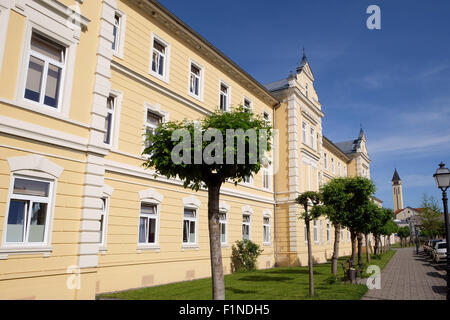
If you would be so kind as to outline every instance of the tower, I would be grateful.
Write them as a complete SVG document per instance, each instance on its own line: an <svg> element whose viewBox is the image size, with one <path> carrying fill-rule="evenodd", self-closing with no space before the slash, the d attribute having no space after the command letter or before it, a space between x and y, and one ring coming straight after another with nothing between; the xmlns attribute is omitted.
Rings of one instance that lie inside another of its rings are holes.
<svg viewBox="0 0 450 320"><path fill-rule="evenodd" d="M401 180L398 173L396 169L395 170L392 180L393 199L394 201L394 211L396 211L399 209L403 209L403 204L402 185Z"/></svg>

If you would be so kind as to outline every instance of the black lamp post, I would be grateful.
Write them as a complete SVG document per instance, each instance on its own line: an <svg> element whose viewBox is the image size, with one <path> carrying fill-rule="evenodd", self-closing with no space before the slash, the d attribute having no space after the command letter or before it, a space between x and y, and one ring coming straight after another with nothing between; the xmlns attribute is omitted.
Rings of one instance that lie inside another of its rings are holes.
<svg viewBox="0 0 450 320"><path fill-rule="evenodd" d="M443 196L443 201L445 221L446 231L446 238L447 252L446 257L447 263L446 267L447 271L447 300L450 300L450 229L448 213L448 203L447 205L448 200L446 191L450 186L450 169L446 168L444 163L441 162L436 172L433 176L439 189L441 189Z"/></svg>

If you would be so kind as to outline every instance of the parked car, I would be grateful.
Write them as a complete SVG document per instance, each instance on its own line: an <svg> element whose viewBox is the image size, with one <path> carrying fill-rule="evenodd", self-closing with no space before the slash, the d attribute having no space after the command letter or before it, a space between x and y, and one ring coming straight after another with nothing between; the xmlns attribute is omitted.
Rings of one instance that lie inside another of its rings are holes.
<svg viewBox="0 0 450 320"><path fill-rule="evenodd" d="M432 254L433 260L438 264L441 259L446 259L447 251L447 246L446 241L441 241L436 244L434 250L433 248Z"/></svg>
<svg viewBox="0 0 450 320"><path fill-rule="evenodd" d="M434 249L436 244L443 241L441 240L443 239L432 239L434 240L430 240L429 247L427 251L427 252L431 257L433 253L433 251Z"/></svg>

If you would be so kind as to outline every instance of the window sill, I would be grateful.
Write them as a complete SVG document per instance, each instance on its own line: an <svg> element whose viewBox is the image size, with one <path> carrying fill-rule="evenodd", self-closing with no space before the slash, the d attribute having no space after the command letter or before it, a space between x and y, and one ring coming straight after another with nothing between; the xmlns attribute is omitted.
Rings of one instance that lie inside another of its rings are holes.
<svg viewBox="0 0 450 320"><path fill-rule="evenodd" d="M200 102L204 102L204 100L202 96L193 94L194 93L188 92L188 95L193 98L199 101Z"/></svg>
<svg viewBox="0 0 450 320"><path fill-rule="evenodd" d="M137 251L139 252L137 253L142 253L142 251L149 251L160 252L160 246L158 245L138 245Z"/></svg>
<svg viewBox="0 0 450 320"><path fill-rule="evenodd" d="M221 244L221 248L224 249L229 249L229 245L227 244Z"/></svg>
<svg viewBox="0 0 450 320"><path fill-rule="evenodd" d="M272 243L268 242L267 243L263 243L263 246L270 247L272 246Z"/></svg>
<svg viewBox="0 0 450 320"><path fill-rule="evenodd" d="M149 74L154 77L168 84L169 84L169 81L167 77L166 76L162 76L158 73L157 73L150 69L150 70Z"/></svg>
<svg viewBox="0 0 450 320"><path fill-rule="evenodd" d="M183 244L182 247L182 251L187 250L185 249L190 250L199 250L199 245L197 244L190 244L192 245L187 244Z"/></svg>
<svg viewBox="0 0 450 320"><path fill-rule="evenodd" d="M3 259L7 259L9 254L10 255L35 255L42 254L44 258L45 257L49 257L53 250L54 249L50 246L42 246L38 247L36 246L28 246L30 247L22 246L11 246L9 247L4 247L0 248L0 260Z"/></svg>

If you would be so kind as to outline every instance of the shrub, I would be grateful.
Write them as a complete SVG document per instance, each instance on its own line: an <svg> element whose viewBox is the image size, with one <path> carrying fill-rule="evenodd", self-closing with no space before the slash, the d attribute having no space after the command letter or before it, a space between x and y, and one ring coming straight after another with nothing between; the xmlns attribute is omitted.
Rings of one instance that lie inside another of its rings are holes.
<svg viewBox="0 0 450 320"><path fill-rule="evenodd" d="M259 245L249 240L244 240L242 241L238 240L235 245L232 246L231 266L232 272L243 271L248 271L256 269L256 263L257 259L263 251Z"/></svg>

